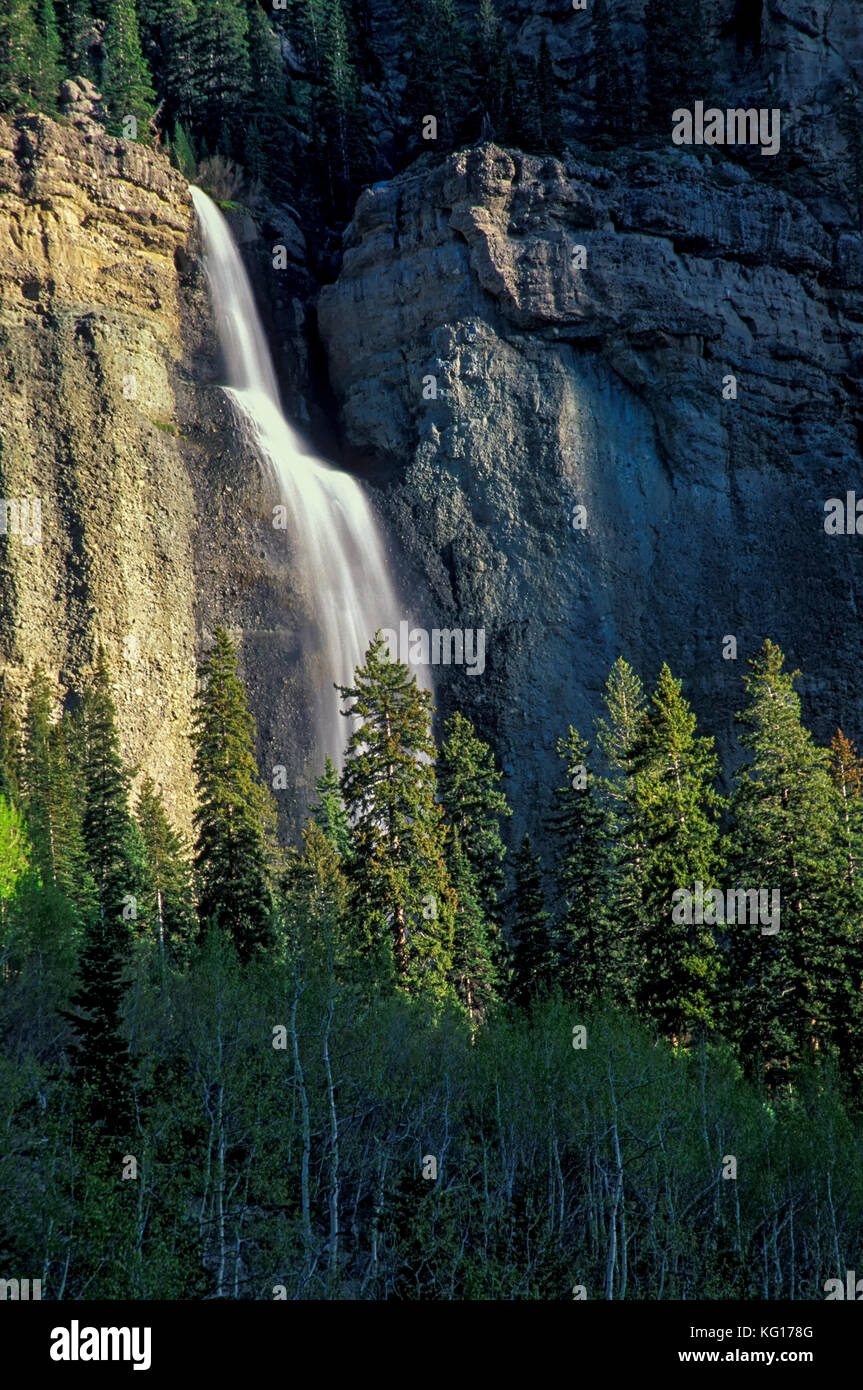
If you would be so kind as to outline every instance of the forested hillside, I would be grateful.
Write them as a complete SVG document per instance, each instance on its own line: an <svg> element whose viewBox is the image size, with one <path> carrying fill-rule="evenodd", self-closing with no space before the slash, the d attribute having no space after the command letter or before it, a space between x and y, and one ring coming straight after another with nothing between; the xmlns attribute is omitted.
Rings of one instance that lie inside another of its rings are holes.
<svg viewBox="0 0 863 1390"><path fill-rule="evenodd" d="M770 642L750 661L740 731L748 759L729 802L718 796L718 760L667 666L650 696L622 659L610 674L595 753L574 728L560 736L560 781L534 815L548 821L556 852L544 866L526 838L509 865L499 831L509 812L491 752L460 713L450 717L439 749L431 738L430 697L377 638L341 701L357 718L341 777L328 760L300 851L279 849L270 833L284 768L262 780L254 763L252 722L231 641L222 630L202 663L193 744L199 796L194 847L182 843L149 779L136 788L120 753L105 657L86 691L59 693L35 670L22 728L2 705L0 869L4 1256L13 1267L40 1270L49 1297L526 1298L664 1298L820 1298L825 1279L842 1275L863 1223L859 1114L863 962L860 943L863 763L840 731L827 751L812 743L780 651ZM727 909L707 894L718 885L771 890L758 913ZM705 906L684 919L680 889L700 893Z"/></svg>

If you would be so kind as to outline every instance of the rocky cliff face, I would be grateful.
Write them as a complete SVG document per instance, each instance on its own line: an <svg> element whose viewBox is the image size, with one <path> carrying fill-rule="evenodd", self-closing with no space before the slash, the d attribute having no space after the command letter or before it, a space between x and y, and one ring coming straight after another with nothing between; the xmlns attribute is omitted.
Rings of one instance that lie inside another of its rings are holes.
<svg viewBox="0 0 863 1390"><path fill-rule="evenodd" d="M571 720L587 733L610 665L621 652L651 681L666 658L723 746L729 746L746 655L770 634L806 672L807 712L823 737L837 722L863 732L863 702L857 684L856 594L861 568L858 538L825 534L823 503L855 486L859 469L863 241L857 231L827 231L803 203L733 166L675 151L564 165L486 146L457 154L431 173L409 174L363 194L348 236L341 276L321 297L319 316L348 445L387 462L390 515L425 581L419 624L486 628L486 671L472 676L457 666L439 670L442 703L467 706L501 751L515 801L532 808L554 773L553 744ZM722 658L728 635L738 642L738 660Z"/></svg>

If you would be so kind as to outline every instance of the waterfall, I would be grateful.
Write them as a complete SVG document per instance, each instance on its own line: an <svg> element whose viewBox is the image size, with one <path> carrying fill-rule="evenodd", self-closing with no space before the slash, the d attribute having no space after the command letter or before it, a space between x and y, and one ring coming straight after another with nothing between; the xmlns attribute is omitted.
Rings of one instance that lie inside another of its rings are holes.
<svg viewBox="0 0 863 1390"><path fill-rule="evenodd" d="M400 612L380 532L366 496L356 480L310 454L283 415L272 361L247 274L227 223L212 201L197 187L189 190L199 219L205 246L205 270L229 380L225 392L232 404L242 434L272 478L292 528L293 560L301 569L299 580L313 602L312 620L317 627L328 678L320 695L317 722L319 765L327 752L340 768L348 729L331 683L350 684L378 627L398 630ZM419 684L428 685L427 678L418 669Z"/></svg>

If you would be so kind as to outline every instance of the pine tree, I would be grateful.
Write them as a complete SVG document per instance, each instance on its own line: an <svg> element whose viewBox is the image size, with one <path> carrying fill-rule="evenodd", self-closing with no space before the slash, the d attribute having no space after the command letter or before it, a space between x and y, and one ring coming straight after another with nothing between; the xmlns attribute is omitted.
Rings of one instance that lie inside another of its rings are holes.
<svg viewBox="0 0 863 1390"><path fill-rule="evenodd" d="M46 46L37 24L32 0L4 0L4 7L0 14L0 110L12 111L38 108L42 94L43 69L46 53Z"/></svg>
<svg viewBox="0 0 863 1390"><path fill-rule="evenodd" d="M560 980L559 955L550 925L551 916L545 907L540 858L533 850L529 834L525 834L515 859L515 880L513 897L514 915L513 931L514 937L513 972L511 988L514 1001L523 1006L548 995Z"/></svg>
<svg viewBox="0 0 863 1390"><path fill-rule="evenodd" d="M476 133L479 138L505 140L512 137L517 125L514 116L514 108L517 97L514 65L504 30L492 0L479 0L476 19L476 31L471 64L476 80Z"/></svg>
<svg viewBox="0 0 863 1390"><path fill-rule="evenodd" d="M198 885L198 912L202 933L217 927L229 931L242 961L247 961L258 947L267 947L273 938L265 836L267 792L259 777L254 754L255 726L237 670L237 656L226 631L217 627L214 645L201 664L193 734L194 766L198 789L198 807L194 819L197 832L195 863Z"/></svg>
<svg viewBox="0 0 863 1390"><path fill-rule="evenodd" d="M775 1085L788 1085L797 1067L813 1054L829 1052L840 993L842 926L837 920L837 886L843 882L836 805L825 752L816 748L801 719L800 699L793 685L800 673L785 673L783 652L769 640L749 663L750 674L744 678L749 703L737 717L744 727L740 740L752 759L739 775L733 801L735 825L732 845L736 882L742 887L780 893L779 932L764 933L756 923L737 924L733 934L734 1021L748 1070Z"/></svg>
<svg viewBox="0 0 863 1390"><path fill-rule="evenodd" d="M592 9L593 59L594 81L593 94L596 125L599 133L620 138L630 136L636 128L638 100L631 71L621 58L610 21L606 0L593 0Z"/></svg>
<svg viewBox="0 0 863 1390"><path fill-rule="evenodd" d="M194 0L160 0L159 25L158 29L162 55L159 71L159 89L165 100L165 122L169 125L173 123L176 133L177 123L188 129L195 123L196 115L195 103L197 75L195 68L195 44L194 40L197 12Z"/></svg>
<svg viewBox="0 0 863 1390"><path fill-rule="evenodd" d="M440 800L448 823L458 831L462 849L471 866L484 912L491 921L500 921L502 913L500 899L504 884L503 864L505 849L500 833L500 820L513 814L499 786L503 776L495 765L494 755L488 744L478 737L470 721L457 711L446 722L438 763L438 780Z"/></svg>
<svg viewBox="0 0 863 1390"><path fill-rule="evenodd" d="M20 724L12 702L7 696L0 700L0 794L13 804L18 800L21 772L22 748Z"/></svg>
<svg viewBox="0 0 863 1390"><path fill-rule="evenodd" d="M250 90L246 147L246 164L253 177L267 180L270 185L279 178L284 157L283 127L287 112L284 74L278 37L258 5L253 5L249 13L248 41L250 70Z"/></svg>
<svg viewBox="0 0 863 1390"><path fill-rule="evenodd" d="M103 97L110 117L109 127L114 133L125 134L124 120L132 116L140 127L137 138L142 137L153 114L154 93L146 63L143 57L134 0L107 0L107 21L103 45L104 55L101 84Z"/></svg>
<svg viewBox="0 0 863 1390"><path fill-rule="evenodd" d="M44 885L51 884L69 902L76 925L82 926L94 904L94 885L88 866L81 822L81 797L69 764L63 722L51 723L52 689L38 664L30 681L25 721L25 750L22 772L23 799L33 845L33 861Z"/></svg>
<svg viewBox="0 0 863 1390"><path fill-rule="evenodd" d="M648 104L653 125L660 133L670 132L672 113L677 107L689 107L696 98L709 103L712 95L712 55L701 0L682 0L672 8L663 0L647 0L644 17Z"/></svg>
<svg viewBox="0 0 863 1390"><path fill-rule="evenodd" d="M117 1141L129 1132L132 1110L132 1078L127 1049L120 1034L124 966L131 948L130 913L135 880L134 869L129 856L130 820L128 805L128 776L121 757L105 653L100 647L91 682L85 690L82 711L84 796L83 833L90 869L96 888L96 907L86 924L83 953L79 965L79 984L71 1000L75 1013L69 1014L78 1034L72 1051L81 1089L82 1128L88 1142L95 1143L101 1133Z"/></svg>
<svg viewBox="0 0 863 1390"><path fill-rule="evenodd" d="M561 157L564 151L564 138L563 121L560 103L560 83L553 66L545 35L543 34L540 45L536 73L536 87L539 122L539 151Z"/></svg>
<svg viewBox="0 0 863 1390"><path fill-rule="evenodd" d="M451 968L454 898L445 863L445 828L442 809L436 802L435 747L431 733L430 693L419 689L415 678L402 663L390 660L388 647L379 631L371 644L351 687L338 687L347 708L342 712L362 720L349 739L341 784L344 800L354 831L354 855L350 869L356 910L375 938L388 927L396 977L402 989L444 997Z"/></svg>
<svg viewBox="0 0 863 1390"><path fill-rule="evenodd" d="M557 750L565 768L565 781L555 791L555 808L548 822L557 847L555 878L564 905L558 933L561 939L561 972L563 985L581 1002L594 1003L604 999L618 1004L632 1002L625 938L612 928L610 913L611 882L608 816L597 796L596 779L589 766L590 747L571 726L565 739L558 740Z"/></svg>
<svg viewBox="0 0 863 1390"><path fill-rule="evenodd" d="M437 140L430 146L438 153L454 150L461 138L469 104L469 92L472 76L469 72L469 50L454 0L412 0L407 12L407 29L413 57L413 75L405 94L408 118L414 131L419 135L423 118L430 114L437 120Z"/></svg>
<svg viewBox="0 0 863 1390"><path fill-rule="evenodd" d="M318 801L312 812L312 818L343 861L349 859L352 852L352 836L350 820L343 799L338 774L330 756L326 754L324 774L314 782Z"/></svg>
<svg viewBox="0 0 863 1390"><path fill-rule="evenodd" d="M180 836L169 821L162 797L149 775L142 784L136 812L136 819L141 838L150 900L145 905L146 913L155 924L160 954L163 961L168 954L178 961L187 958L195 927L192 879L186 848Z"/></svg>
<svg viewBox="0 0 863 1390"><path fill-rule="evenodd" d="M89 41L94 35L94 16L89 0L64 0L61 10L61 33L63 53L66 67L71 76L96 77L91 63Z"/></svg>
<svg viewBox="0 0 863 1390"><path fill-rule="evenodd" d="M484 908L474 868L463 848L458 829L453 827L448 845L447 864L455 898L455 905L451 980L457 995L475 1024L484 1020L490 1007L500 999L505 974L504 951L498 928Z"/></svg>
<svg viewBox="0 0 863 1390"><path fill-rule="evenodd" d="M251 80L249 59L247 10L241 0L198 0L193 36L194 104L198 115L195 133L204 139L210 152L218 151L227 156L241 153L246 108Z"/></svg>
<svg viewBox="0 0 863 1390"><path fill-rule="evenodd" d="M597 722L598 743L612 775L602 780L601 789L609 814L609 831L615 848L613 860L613 889L614 915L619 929L632 939L638 936L643 922L644 882L644 847L636 795L634 754L646 717L646 699L641 680L624 659L619 656L610 673L603 696L607 714Z"/></svg>
<svg viewBox="0 0 863 1390"><path fill-rule="evenodd" d="M40 110L55 113L57 106L58 89L64 73L60 38L53 0L37 0L36 13L39 41L37 56L36 94L38 98Z"/></svg>
<svg viewBox="0 0 863 1390"><path fill-rule="evenodd" d="M648 715L632 751L639 828L644 842L642 890L646 919L637 992L639 1006L667 1036L680 1037L713 1023L720 956L711 924L677 920L686 914L676 911L678 889L696 894L696 883L713 888L721 871L718 820L722 802L714 786L719 770L713 739L696 735L696 719L667 665L663 665Z"/></svg>

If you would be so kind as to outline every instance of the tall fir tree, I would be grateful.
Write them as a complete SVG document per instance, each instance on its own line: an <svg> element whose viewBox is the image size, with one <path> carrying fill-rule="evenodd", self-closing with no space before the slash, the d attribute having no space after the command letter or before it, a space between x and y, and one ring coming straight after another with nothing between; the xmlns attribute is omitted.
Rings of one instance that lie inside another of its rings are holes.
<svg viewBox="0 0 863 1390"><path fill-rule="evenodd" d="M109 129L119 134L128 134L127 118L134 118L138 132L130 138L143 139L148 135L148 124L152 117L155 97L148 69L142 53L138 23L134 0L107 0L107 20L103 42L102 93L109 116Z"/></svg>
<svg viewBox="0 0 863 1390"><path fill-rule="evenodd" d="M251 80L248 44L248 14L243 0L198 0L192 39L194 82L194 108L197 113L195 134L203 139L210 153L218 151L227 156L241 154L246 110Z"/></svg>
<svg viewBox="0 0 863 1390"><path fill-rule="evenodd" d="M446 834L442 808L436 803L435 748L431 733L431 694L419 688L415 677L403 663L392 660L380 631L372 642L352 686L338 687L346 706L343 712L361 721L350 735L340 786L353 828L355 854L351 866L355 911L371 931L373 940L388 930L397 983L408 991L443 998L452 966L454 895L445 863Z"/></svg>
<svg viewBox="0 0 863 1390"><path fill-rule="evenodd" d="M64 0L60 10L62 48L65 65L68 72L72 77L81 76L92 79L96 76L91 55L91 46L95 39L94 15L90 0Z"/></svg>
<svg viewBox="0 0 863 1390"><path fill-rule="evenodd" d="M201 663L193 731L194 767L198 790L198 806L194 818L197 835L195 861L198 889L198 913L202 933L218 927L230 933L242 961L248 961L257 949L272 944L272 910L266 849L266 827L270 796L258 773L254 755L255 725L238 672L236 652L226 631L218 626L213 646Z"/></svg>
<svg viewBox="0 0 863 1390"><path fill-rule="evenodd" d="M608 815L598 796L596 778L590 766L590 747L571 726L566 737L558 740L557 751L566 771L563 783L554 790L555 807L549 818L549 828L556 846L555 879L563 907L558 933L561 941L561 977L564 988L582 1003L631 1003L631 963L627 958L627 940L612 924L610 911L611 881Z"/></svg>
<svg viewBox="0 0 863 1390"><path fill-rule="evenodd" d="M525 834L515 858L514 866L513 925L514 946L511 991L514 1002L524 1007L549 995L556 986L561 984L559 950L551 925L551 914L546 910L542 879L542 868L539 855L534 852L529 834Z"/></svg>
<svg viewBox="0 0 863 1390"><path fill-rule="evenodd" d="M733 1018L747 1070L774 1086L789 1086L797 1069L818 1054L835 1052L837 1007L841 1006L841 952L845 929L837 900L843 867L837 831L837 809L825 751L817 749L802 722L800 699L793 685L800 673L783 671L784 653L768 639L749 664L750 674L743 678L749 702L738 718L744 729L739 739L751 758L738 776L733 801L734 829L731 849L736 882L742 889L762 889L780 894L780 930L764 932L758 924L738 923L732 934L734 979Z"/></svg>
<svg viewBox="0 0 863 1390"><path fill-rule="evenodd" d="M69 903L77 925L82 926L94 904L94 885L88 866L81 821L81 789L73 775L68 759L63 721L51 722L53 691L41 668L37 664L30 682L25 720L25 748L22 779L24 792L23 799L33 845L33 859L44 885L51 884Z"/></svg>
<svg viewBox="0 0 863 1390"><path fill-rule="evenodd" d="M118 1143L128 1134L132 1118L132 1073L127 1048L120 1032L124 987L123 972L130 950L135 874L129 853L131 824L128 806L128 775L121 756L105 652L100 647L92 679L84 693L82 710L84 798L83 833L90 871L96 887L96 906L86 925L83 950L79 965L79 984L72 998L73 1012L68 1015L77 1030L72 1054L80 1084L82 1137L91 1146L105 1136Z"/></svg>
<svg viewBox="0 0 863 1390"><path fill-rule="evenodd" d="M500 832L500 821L513 815L500 785L502 775L495 765L494 755L488 744L478 737L471 722L458 711L446 721L437 770L440 800L448 823L458 830L462 849L472 868L483 909L491 921L500 921L502 916L501 897L504 885L503 864L505 849Z"/></svg>
<svg viewBox="0 0 863 1390"><path fill-rule="evenodd" d="M0 15L0 110L11 111L38 109L45 98L46 66L48 59L47 41L38 26L33 0L5 0ZM56 79L53 83L52 98L56 93Z"/></svg>
<svg viewBox="0 0 863 1390"><path fill-rule="evenodd" d="M338 774L330 756L326 754L324 774L314 782L318 802L312 810L312 818L343 861L349 859L352 852L352 833L350 819L345 807Z"/></svg>
<svg viewBox="0 0 863 1390"><path fill-rule="evenodd" d="M601 782L602 795L608 809L610 834L614 847L612 872L614 915L619 930L632 940L639 937L643 923L644 881L644 846L636 794L634 754L646 720L646 698L641 680L624 659L619 657L612 668L603 695L606 714L597 721L597 741L610 772Z"/></svg>
<svg viewBox="0 0 863 1390"><path fill-rule="evenodd" d="M145 912L154 925L161 959L181 962L187 959L195 931L194 897L191 870L185 843L170 822L161 795L150 777L144 777L136 810L136 819L142 844L148 900L145 904Z"/></svg>
<svg viewBox="0 0 863 1390"><path fill-rule="evenodd" d="M644 843L642 891L645 912L637 995L642 1011L667 1035L679 1039L714 1025L720 954L712 924L694 921L697 914L683 912L676 891L697 892L696 883L710 888L719 880L722 863L718 822L722 803L715 784L720 769L712 738L697 735L695 715L682 695L681 686L664 663L652 698L651 707L632 752L638 824Z"/></svg>

